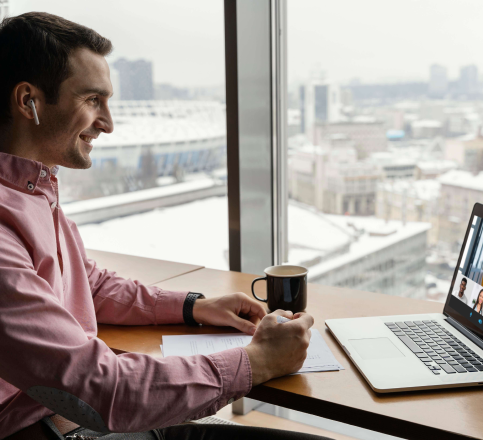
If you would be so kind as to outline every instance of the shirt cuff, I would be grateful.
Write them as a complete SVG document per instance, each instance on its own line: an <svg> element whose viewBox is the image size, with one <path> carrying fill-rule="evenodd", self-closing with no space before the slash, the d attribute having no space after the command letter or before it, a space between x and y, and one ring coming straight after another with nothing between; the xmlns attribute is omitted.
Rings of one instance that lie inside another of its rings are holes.
<svg viewBox="0 0 483 440"><path fill-rule="evenodd" d="M221 408L246 395L251 390L252 384L252 374L251 367L248 355L244 349L240 347L227 350L207 356L214 364L220 373L222 380L222 393L215 405L216 412Z"/></svg>
<svg viewBox="0 0 483 440"><path fill-rule="evenodd" d="M156 291L157 296L155 304L155 318L156 324L179 324L184 323L183 316L183 305L186 297L189 292L187 291L169 291L157 288Z"/></svg>

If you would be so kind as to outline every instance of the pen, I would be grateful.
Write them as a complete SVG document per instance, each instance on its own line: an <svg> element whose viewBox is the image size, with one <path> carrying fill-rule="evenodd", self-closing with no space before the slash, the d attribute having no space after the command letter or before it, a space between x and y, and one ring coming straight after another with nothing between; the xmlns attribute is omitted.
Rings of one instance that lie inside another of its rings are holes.
<svg viewBox="0 0 483 440"><path fill-rule="evenodd" d="M278 315L277 318L277 323L283 323L291 321L291 319L286 318L282 316Z"/></svg>

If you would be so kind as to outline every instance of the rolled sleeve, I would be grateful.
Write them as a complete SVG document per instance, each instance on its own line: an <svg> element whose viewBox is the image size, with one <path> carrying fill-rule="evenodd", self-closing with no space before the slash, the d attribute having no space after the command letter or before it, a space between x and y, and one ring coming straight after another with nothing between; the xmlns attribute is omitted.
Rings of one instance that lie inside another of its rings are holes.
<svg viewBox="0 0 483 440"><path fill-rule="evenodd" d="M207 356L207 357L218 371L222 380L222 390L218 399L207 409L197 414L193 415L190 419L194 420L212 415L228 404L230 404L248 394L252 387L252 372L248 355L243 348L234 348Z"/></svg>
<svg viewBox="0 0 483 440"><path fill-rule="evenodd" d="M169 291L157 288L156 289L157 297L155 305L155 320L157 324L183 323L183 304L189 292L187 291Z"/></svg>

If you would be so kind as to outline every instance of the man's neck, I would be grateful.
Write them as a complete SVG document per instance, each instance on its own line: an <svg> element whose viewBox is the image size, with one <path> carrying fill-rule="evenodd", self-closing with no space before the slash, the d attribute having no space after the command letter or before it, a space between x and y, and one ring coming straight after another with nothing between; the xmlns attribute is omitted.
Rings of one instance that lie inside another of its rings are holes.
<svg viewBox="0 0 483 440"><path fill-rule="evenodd" d="M14 135L19 131L12 129L9 130L5 129L0 129L0 152L43 163L50 168L56 164L47 164L43 159L38 147L32 139L25 135Z"/></svg>

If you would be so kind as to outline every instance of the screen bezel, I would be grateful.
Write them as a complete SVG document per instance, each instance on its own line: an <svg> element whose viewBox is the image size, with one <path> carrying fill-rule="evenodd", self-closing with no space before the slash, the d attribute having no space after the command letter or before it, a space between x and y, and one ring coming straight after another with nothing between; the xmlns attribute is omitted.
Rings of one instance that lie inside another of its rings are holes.
<svg viewBox="0 0 483 440"><path fill-rule="evenodd" d="M462 246L460 252L457 264L453 276L448 294L443 311L443 315L449 316L468 329L480 337L483 337L483 327L479 327L464 316L459 313L450 306L450 301L453 296L452 293L462 258L474 217L477 216L483 219L483 204L476 203L473 208L469 221Z"/></svg>

